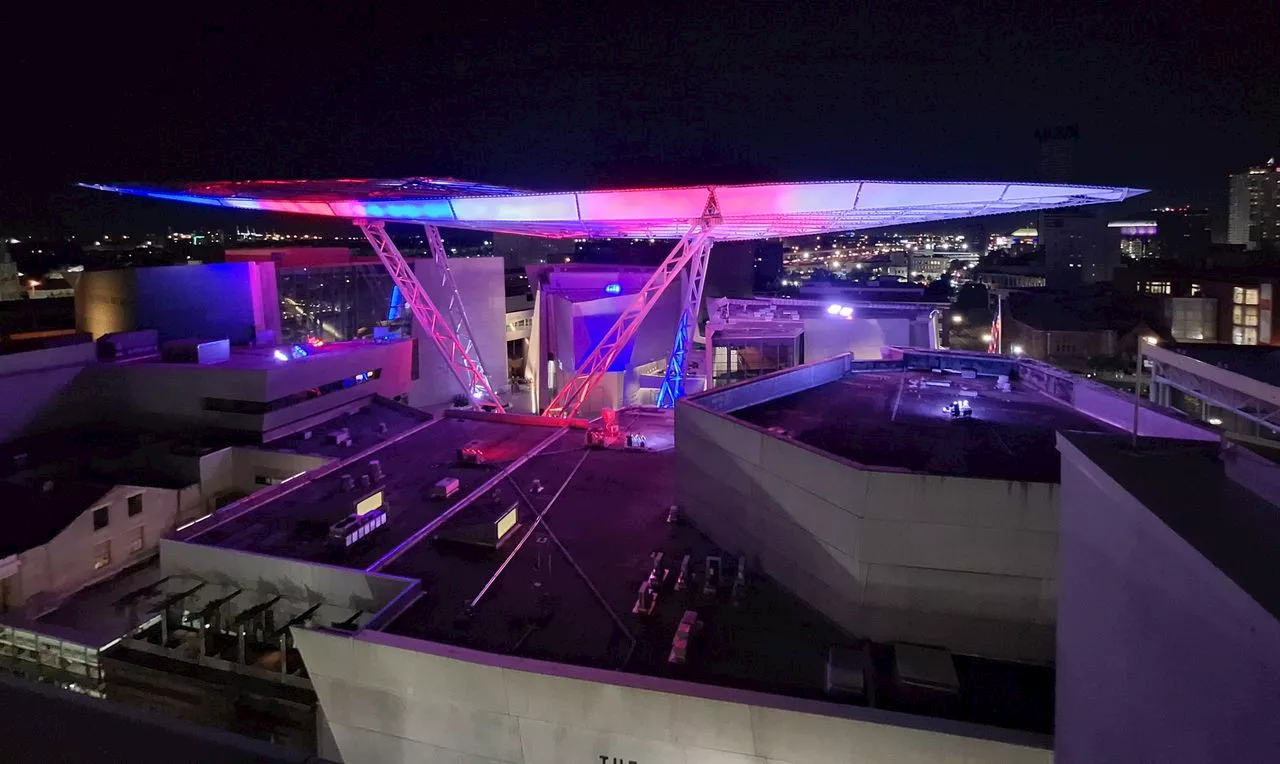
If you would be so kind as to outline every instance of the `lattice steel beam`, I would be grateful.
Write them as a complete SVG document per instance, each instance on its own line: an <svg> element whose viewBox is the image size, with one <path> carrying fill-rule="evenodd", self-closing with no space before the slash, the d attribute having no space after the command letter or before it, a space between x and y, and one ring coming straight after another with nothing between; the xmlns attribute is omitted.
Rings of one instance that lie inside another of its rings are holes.
<svg viewBox="0 0 1280 764"><path fill-rule="evenodd" d="M683 308L672 349L657 400L659 408L671 408L683 396L690 348L700 309L709 258L713 242L707 238L691 259L688 268L689 273L683 299Z"/></svg>
<svg viewBox="0 0 1280 764"><path fill-rule="evenodd" d="M505 411L489 382L468 335L466 345L451 325L450 317L436 307L410 267L387 233L383 221L356 220L356 224L362 231L403 296L406 304L440 351L451 372L469 396L474 406L491 405L499 412ZM443 273L448 274L448 266L441 247L441 257L436 261ZM450 288L451 301L462 307L455 288ZM446 274L447 286L453 287L452 277Z"/></svg>
<svg viewBox="0 0 1280 764"><path fill-rule="evenodd" d="M676 245L594 349L579 367L577 373L557 394L544 412L547 417L574 417L587 397L610 367L618 354L634 336L641 323L651 310L670 283L678 278L681 271L709 239L711 223L706 219L696 222Z"/></svg>
<svg viewBox="0 0 1280 764"><path fill-rule="evenodd" d="M438 227L431 225L424 225L426 236L433 258L438 270L441 286L449 296L446 312L454 333L462 344L464 352L475 361L481 372L488 379L479 349L468 321L460 295L453 278L444 246Z"/></svg>

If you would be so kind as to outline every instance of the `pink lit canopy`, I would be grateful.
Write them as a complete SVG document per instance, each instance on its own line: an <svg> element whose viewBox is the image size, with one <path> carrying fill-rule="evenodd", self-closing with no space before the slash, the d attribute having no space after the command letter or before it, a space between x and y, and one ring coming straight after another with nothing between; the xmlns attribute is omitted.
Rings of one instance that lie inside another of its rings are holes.
<svg viewBox="0 0 1280 764"><path fill-rule="evenodd" d="M1122 201L1146 190L1119 187L995 182L911 182L872 180L833 181L555 192L534 192L448 179L410 178L394 180L266 181L195 183L164 187L123 184L81 184L89 188L139 196L238 209L262 210L349 219L371 219L555 238L681 238L702 215L712 192L721 216L711 235L718 240L757 239L855 230L959 218Z"/></svg>

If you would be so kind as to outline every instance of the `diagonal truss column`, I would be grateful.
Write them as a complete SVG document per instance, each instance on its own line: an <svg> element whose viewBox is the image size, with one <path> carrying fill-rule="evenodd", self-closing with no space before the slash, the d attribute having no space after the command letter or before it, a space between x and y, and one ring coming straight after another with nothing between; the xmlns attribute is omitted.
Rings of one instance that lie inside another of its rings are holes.
<svg viewBox="0 0 1280 764"><path fill-rule="evenodd" d="M444 246L438 227L431 225L424 225L426 236L433 259L437 267L441 286L449 296L445 312L455 335L463 347L464 353L475 362L481 373L488 379L488 375L485 371L479 349L476 343L458 290L452 276Z"/></svg>
<svg viewBox="0 0 1280 764"><path fill-rule="evenodd" d="M721 221L721 213L713 189L708 188L708 197L702 214L659 266L587 358L579 365L576 375L564 386L544 411L544 415L556 417L574 417L590 393L608 370L620 352L634 336L640 325L669 285L678 278L685 266L697 255L709 252L712 228ZM705 275L705 262L701 270Z"/></svg>
<svg viewBox="0 0 1280 764"><path fill-rule="evenodd" d="M435 305L387 233L383 221L356 220L356 224L364 234L403 296L406 304L440 351L451 372L476 405L491 405L501 413L504 409L485 375L467 326L466 341L459 337L451 322L451 316L442 313ZM441 246L438 264L445 274L451 297L451 307L455 302L461 315L461 302L448 270ZM465 315L461 321L465 327ZM430 227L427 238L431 238Z"/></svg>
<svg viewBox="0 0 1280 764"><path fill-rule="evenodd" d="M700 309L708 263L713 242L708 238L690 260L688 268L689 274L684 293L683 302L684 307L678 324L672 351L668 361L662 385L658 393L657 404L660 408L671 408L679 398L683 397L689 352Z"/></svg>
<svg viewBox="0 0 1280 764"><path fill-rule="evenodd" d="M544 416L574 417L590 392L608 370L620 351L633 337L638 328L670 283L676 279L684 267L709 238L709 226L700 220L692 226L688 233L681 239L590 354L579 367L576 374L559 392L545 410Z"/></svg>

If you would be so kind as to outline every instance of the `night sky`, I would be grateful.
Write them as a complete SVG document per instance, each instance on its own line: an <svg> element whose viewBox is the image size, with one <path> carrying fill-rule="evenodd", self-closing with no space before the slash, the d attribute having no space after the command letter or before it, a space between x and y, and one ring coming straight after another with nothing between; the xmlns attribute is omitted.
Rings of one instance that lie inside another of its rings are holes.
<svg viewBox="0 0 1280 764"><path fill-rule="evenodd" d="M42 19L8 20L1 49L7 75L0 143L0 232L43 235L137 230L164 223L229 225L230 216L68 189L73 180L161 181L293 177L445 175L546 190L645 183L857 178L1034 180L1037 164L1034 130L1041 125L1079 124L1077 181L1153 188L1138 207L1179 202L1225 207L1227 174L1280 151L1280 3L1131 1L1098 5L1049 1L959 4L931 2L837 3L651 3L640 13L615 3L504 4L474 1L419 4L412 13L381 3L306 3L306 13L271 10L268 3L169 4L166 12L136 17L108 3L87 17L65 10ZM263 217L234 218L270 227Z"/></svg>

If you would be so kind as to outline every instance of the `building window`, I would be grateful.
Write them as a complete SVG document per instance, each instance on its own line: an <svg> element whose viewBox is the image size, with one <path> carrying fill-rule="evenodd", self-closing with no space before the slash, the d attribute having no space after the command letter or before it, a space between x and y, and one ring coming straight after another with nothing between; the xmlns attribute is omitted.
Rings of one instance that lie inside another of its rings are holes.
<svg viewBox="0 0 1280 764"><path fill-rule="evenodd" d="M1194 297L1201 296L1203 291L1201 284L1196 283L1192 283L1190 287L1190 296Z"/></svg>
<svg viewBox="0 0 1280 764"><path fill-rule="evenodd" d="M111 564L110 540L97 543L95 547L94 569L97 570L107 567Z"/></svg>
<svg viewBox="0 0 1280 764"><path fill-rule="evenodd" d="M136 494L128 497L128 516L133 517L141 514L143 507L143 494Z"/></svg>
<svg viewBox="0 0 1280 764"><path fill-rule="evenodd" d="M1168 295L1172 293L1172 286L1171 282L1144 282L1144 291L1149 294L1158 295Z"/></svg>
<svg viewBox="0 0 1280 764"><path fill-rule="evenodd" d="M1232 343L1239 345L1258 345L1258 334L1260 322L1259 302L1260 292L1259 288L1234 287L1232 294Z"/></svg>
<svg viewBox="0 0 1280 764"><path fill-rule="evenodd" d="M135 554L141 552L144 544L144 526L139 526L131 531L130 535L129 554Z"/></svg>
<svg viewBox="0 0 1280 764"><path fill-rule="evenodd" d="M104 507L93 509L93 526L95 531L103 529L107 527L109 523L109 507Z"/></svg>

